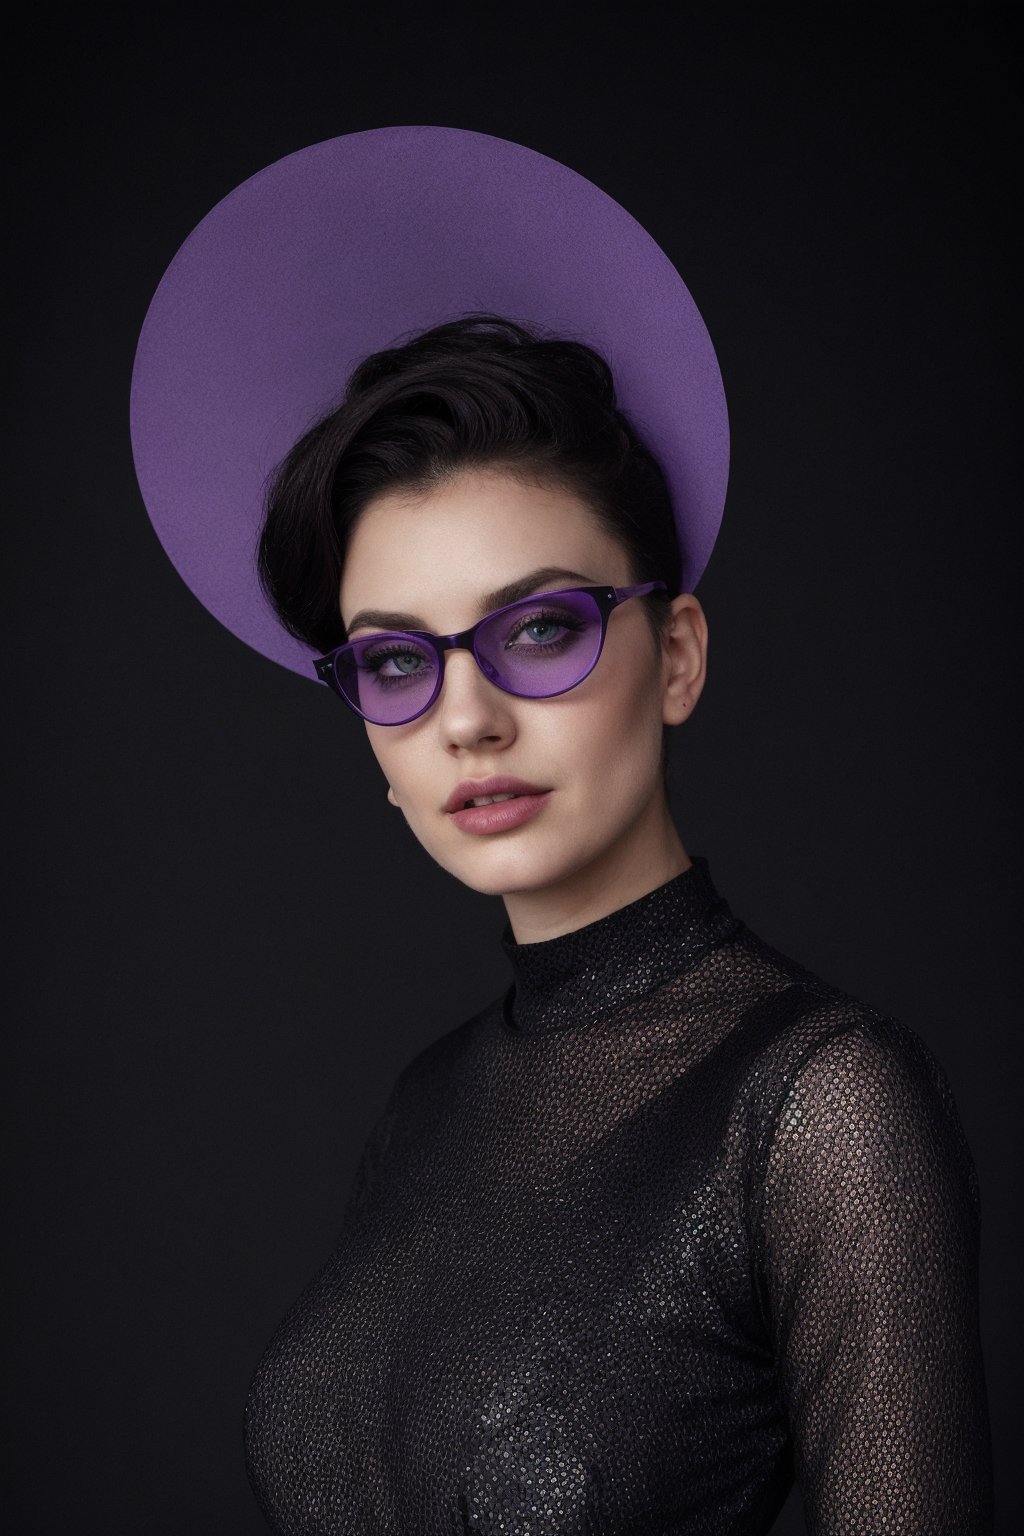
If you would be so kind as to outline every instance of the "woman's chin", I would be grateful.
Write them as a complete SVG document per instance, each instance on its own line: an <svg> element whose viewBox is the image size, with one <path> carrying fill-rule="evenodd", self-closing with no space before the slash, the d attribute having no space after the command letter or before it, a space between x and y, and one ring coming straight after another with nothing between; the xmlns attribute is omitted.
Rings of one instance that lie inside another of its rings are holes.
<svg viewBox="0 0 1024 1536"><path fill-rule="evenodd" d="M468 887L480 894L503 897L517 894L538 893L556 888L579 873L589 861L577 846L559 856L550 851L504 848L483 846L477 855L443 861L447 870Z"/></svg>

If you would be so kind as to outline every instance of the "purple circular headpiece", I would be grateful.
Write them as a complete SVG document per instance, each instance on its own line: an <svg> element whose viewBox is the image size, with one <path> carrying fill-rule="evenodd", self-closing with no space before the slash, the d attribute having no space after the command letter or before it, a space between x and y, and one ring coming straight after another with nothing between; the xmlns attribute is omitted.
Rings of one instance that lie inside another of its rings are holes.
<svg viewBox="0 0 1024 1536"><path fill-rule="evenodd" d="M146 507L163 549L196 596L237 637L272 660L314 681L311 650L284 630L258 585L256 551L267 479L301 434L340 400L351 372L366 355L470 311L491 311L594 346L612 367L619 404L659 460L667 477L683 552L683 590L692 590L706 567L720 526L728 476L729 442L725 393L710 337L690 294L666 255L636 220L598 187L562 164L517 143L463 129L405 125L354 133L315 144L273 163L233 190L201 221L174 256L149 306L137 348L131 391L131 433L136 471Z"/></svg>

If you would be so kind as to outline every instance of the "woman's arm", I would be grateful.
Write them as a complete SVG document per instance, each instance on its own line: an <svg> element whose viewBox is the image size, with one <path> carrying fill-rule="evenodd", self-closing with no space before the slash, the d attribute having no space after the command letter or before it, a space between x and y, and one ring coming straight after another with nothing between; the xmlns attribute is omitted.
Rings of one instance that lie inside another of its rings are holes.
<svg viewBox="0 0 1024 1536"><path fill-rule="evenodd" d="M766 1167L758 1224L761 1276L780 1373L780 1387L793 1432L796 1476L813 1536L941 1536L973 1536L993 1530L989 1422L978 1318L979 1199L975 1170L947 1079L921 1040L888 1020L891 1029L856 1025L819 1045L800 1069L777 1118Z"/></svg>

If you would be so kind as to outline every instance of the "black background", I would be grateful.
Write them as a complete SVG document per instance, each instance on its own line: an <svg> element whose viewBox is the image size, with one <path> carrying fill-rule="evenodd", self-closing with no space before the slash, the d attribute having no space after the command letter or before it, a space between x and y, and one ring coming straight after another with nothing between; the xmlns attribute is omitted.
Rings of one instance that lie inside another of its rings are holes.
<svg viewBox="0 0 1024 1536"><path fill-rule="evenodd" d="M32 36L15 69L20 108L7 144L19 210L13 321L22 370L4 459L5 671L8 675L8 1062L10 1351L3 1375L14 1450L10 1509L19 1533L254 1533L264 1528L244 1477L240 1419L249 1376L277 1321L329 1251L360 1146L399 1067L506 985L500 901L474 895L429 861L392 807L358 725L326 691L264 661L208 616L168 563L147 520L132 471L127 401L134 346L150 298L175 249L217 200L267 163L319 139L382 125L432 123L499 134L565 162L628 207L675 261L707 321L725 377L734 442L724 529L698 593L710 620L709 680L693 722L677 732L673 798L684 845L709 857L716 884L755 931L821 974L912 1024L947 1068L978 1167L983 1197L982 1312L1002 1531L1020 1517L1016 1241L1020 923L1017 767L1020 573L1015 562L1015 284L1010 41L1002 10L730 9L380 6L31 11ZM777 1529L802 1530L796 1494Z"/></svg>

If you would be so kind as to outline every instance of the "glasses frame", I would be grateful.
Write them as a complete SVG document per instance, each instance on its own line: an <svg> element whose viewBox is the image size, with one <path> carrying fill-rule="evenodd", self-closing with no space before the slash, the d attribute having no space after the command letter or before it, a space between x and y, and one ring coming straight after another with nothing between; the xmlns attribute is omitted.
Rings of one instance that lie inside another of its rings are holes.
<svg viewBox="0 0 1024 1536"><path fill-rule="evenodd" d="M337 661L341 655L364 641L348 642L315 659L313 663L318 679L328 685L350 710L368 723L389 726L409 724L432 708L444 685L444 653L456 649L469 649L486 680L504 692L519 698L552 698L573 690L593 672L603 651L609 618L616 607L632 598L647 595L656 590L667 590L667 584L661 580L625 587L587 586L538 592L492 611L462 632L442 636L420 630L382 631L365 637L366 641L399 638L410 638L429 645L436 654L438 662L435 686L427 703L404 720L384 722L376 721L359 709L342 689L337 672ZM479 629L500 615L541 601L583 594L594 599L600 615L601 633L594 659L583 674L565 688L543 695L526 695L504 687L490 675L476 649L476 636Z"/></svg>

